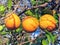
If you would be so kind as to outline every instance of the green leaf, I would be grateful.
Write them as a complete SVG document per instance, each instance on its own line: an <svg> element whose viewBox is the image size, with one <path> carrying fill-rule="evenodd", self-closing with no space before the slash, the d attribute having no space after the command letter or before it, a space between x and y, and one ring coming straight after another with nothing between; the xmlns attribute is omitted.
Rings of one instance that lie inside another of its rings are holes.
<svg viewBox="0 0 60 45"><path fill-rule="evenodd" d="M22 28L19 28L17 29L16 30L17 33L22 31Z"/></svg>
<svg viewBox="0 0 60 45"><path fill-rule="evenodd" d="M55 19L57 24L58 24L58 14L55 14L53 15Z"/></svg>
<svg viewBox="0 0 60 45"><path fill-rule="evenodd" d="M56 23L57 25L59 21L56 19Z"/></svg>
<svg viewBox="0 0 60 45"><path fill-rule="evenodd" d="M44 1L39 1L38 4L39 5L44 3Z"/></svg>
<svg viewBox="0 0 60 45"><path fill-rule="evenodd" d="M44 0L44 2L49 2L49 0Z"/></svg>
<svg viewBox="0 0 60 45"><path fill-rule="evenodd" d="M7 5L10 10L12 5L12 0L8 0L8 4Z"/></svg>
<svg viewBox="0 0 60 45"><path fill-rule="evenodd" d="M52 10L51 10L47 7L41 11L41 13L42 15L47 14L51 14L52 16Z"/></svg>
<svg viewBox="0 0 60 45"><path fill-rule="evenodd" d="M42 40L42 45L48 45L48 41L46 40Z"/></svg>
<svg viewBox="0 0 60 45"><path fill-rule="evenodd" d="M58 36L54 35L53 40L53 42L55 42L57 37Z"/></svg>
<svg viewBox="0 0 60 45"><path fill-rule="evenodd" d="M46 33L46 35L47 38L50 44L51 40L51 39L49 35L47 34Z"/></svg>
<svg viewBox="0 0 60 45"><path fill-rule="evenodd" d="M31 3L33 6L36 5L36 1L35 0L31 0Z"/></svg>
<svg viewBox="0 0 60 45"><path fill-rule="evenodd" d="M24 13L27 15L32 16L34 14L29 10Z"/></svg>
<svg viewBox="0 0 60 45"><path fill-rule="evenodd" d="M9 33L4 31L2 32L0 32L1 35L5 35Z"/></svg>
<svg viewBox="0 0 60 45"><path fill-rule="evenodd" d="M22 25L20 25L20 27L16 29L16 32L19 33L22 31Z"/></svg>
<svg viewBox="0 0 60 45"><path fill-rule="evenodd" d="M54 43L55 39L54 41L54 37L53 34L49 32L46 30L45 30L48 35L50 36L52 43Z"/></svg>
<svg viewBox="0 0 60 45"><path fill-rule="evenodd" d="M41 18L39 17L40 13L39 14L39 9L37 9L39 8L35 9L35 13L34 14L37 19Z"/></svg>
<svg viewBox="0 0 60 45"><path fill-rule="evenodd" d="M58 14L54 14L56 15L53 15L55 19L59 20L58 19Z"/></svg>

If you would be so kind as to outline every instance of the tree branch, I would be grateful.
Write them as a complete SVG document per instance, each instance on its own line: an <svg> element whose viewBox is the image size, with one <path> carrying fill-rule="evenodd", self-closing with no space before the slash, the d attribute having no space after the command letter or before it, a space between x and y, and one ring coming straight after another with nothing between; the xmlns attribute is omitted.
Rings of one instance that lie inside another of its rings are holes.
<svg viewBox="0 0 60 45"><path fill-rule="evenodd" d="M20 45L22 45L29 42L32 42L36 39L32 40L29 40L25 42L21 42Z"/></svg>
<svg viewBox="0 0 60 45"><path fill-rule="evenodd" d="M19 16L28 10L34 9L37 8L44 7L48 5L48 3L44 3L44 4L36 6L32 6L31 8L26 8L17 16ZM15 9L15 11L14 9L12 13L10 11L11 14L15 12L16 10L19 6L18 5ZM9 16L1 18L3 20L8 17L12 15L9 15ZM20 2L16 3L19 4L19 3Z"/></svg>
<svg viewBox="0 0 60 45"><path fill-rule="evenodd" d="M44 4L36 6L32 6L31 8L26 8L17 16L19 16L28 10L35 9L35 8L39 8L42 7L40 8L45 7L49 4L48 3L44 3Z"/></svg>
<svg viewBox="0 0 60 45"><path fill-rule="evenodd" d="M27 8L27 10L31 10L31 9L43 7L47 6L48 3L44 3L44 4L36 6L32 6L31 8Z"/></svg>

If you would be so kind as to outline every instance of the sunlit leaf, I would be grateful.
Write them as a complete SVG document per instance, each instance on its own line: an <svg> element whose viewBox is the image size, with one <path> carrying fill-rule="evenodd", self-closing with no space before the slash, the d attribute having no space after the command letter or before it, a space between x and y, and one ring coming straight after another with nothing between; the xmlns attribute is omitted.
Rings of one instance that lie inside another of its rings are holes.
<svg viewBox="0 0 60 45"><path fill-rule="evenodd" d="M1 35L5 35L9 33L4 31L2 32L0 32Z"/></svg>
<svg viewBox="0 0 60 45"><path fill-rule="evenodd" d="M16 32L19 33L22 31L22 26L20 26L17 30L16 28Z"/></svg>
<svg viewBox="0 0 60 45"><path fill-rule="evenodd" d="M36 1L35 0L31 0L31 3L33 6L36 5Z"/></svg>
<svg viewBox="0 0 60 45"><path fill-rule="evenodd" d="M47 34L46 33L46 35L47 38L50 44L51 40L51 39L49 35Z"/></svg>
<svg viewBox="0 0 60 45"><path fill-rule="evenodd" d="M48 41L46 40L42 40L42 45L48 45Z"/></svg>
<svg viewBox="0 0 60 45"><path fill-rule="evenodd" d="M34 14L29 10L24 13L27 15L32 16Z"/></svg>
<svg viewBox="0 0 60 45"><path fill-rule="evenodd" d="M55 38L52 33L51 33L46 30L46 32L50 37L53 44L55 40L54 38Z"/></svg>
<svg viewBox="0 0 60 45"><path fill-rule="evenodd" d="M7 5L9 9L11 8L12 4L12 0L8 0L8 4Z"/></svg>

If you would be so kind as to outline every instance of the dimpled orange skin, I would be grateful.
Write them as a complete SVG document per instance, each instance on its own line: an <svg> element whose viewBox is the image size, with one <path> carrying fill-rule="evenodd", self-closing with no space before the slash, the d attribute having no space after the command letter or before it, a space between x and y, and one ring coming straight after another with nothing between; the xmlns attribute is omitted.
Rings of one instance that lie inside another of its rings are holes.
<svg viewBox="0 0 60 45"><path fill-rule="evenodd" d="M33 32L38 28L39 24L38 20L35 18L30 16L26 16L22 21L22 25L25 31L29 32Z"/></svg>
<svg viewBox="0 0 60 45"><path fill-rule="evenodd" d="M53 31L54 28L55 30L56 25L56 21L54 17L53 16L49 14L46 14L41 17L40 18L40 27L43 29L47 29L49 31Z"/></svg>
<svg viewBox="0 0 60 45"><path fill-rule="evenodd" d="M13 14L9 14L11 15L4 20L5 22L5 26L9 29L15 29L19 27L21 22L19 17L14 13L11 13Z"/></svg>

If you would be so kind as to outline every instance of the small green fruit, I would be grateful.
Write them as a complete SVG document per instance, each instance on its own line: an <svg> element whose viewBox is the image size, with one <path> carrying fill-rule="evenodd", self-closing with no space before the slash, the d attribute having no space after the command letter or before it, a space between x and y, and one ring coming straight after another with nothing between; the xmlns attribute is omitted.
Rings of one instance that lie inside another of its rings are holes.
<svg viewBox="0 0 60 45"><path fill-rule="evenodd" d="M3 13L5 11L5 7L2 5L0 5L0 13Z"/></svg>
<svg viewBox="0 0 60 45"><path fill-rule="evenodd" d="M0 31L2 31L3 30L3 26L1 24L0 26Z"/></svg>

